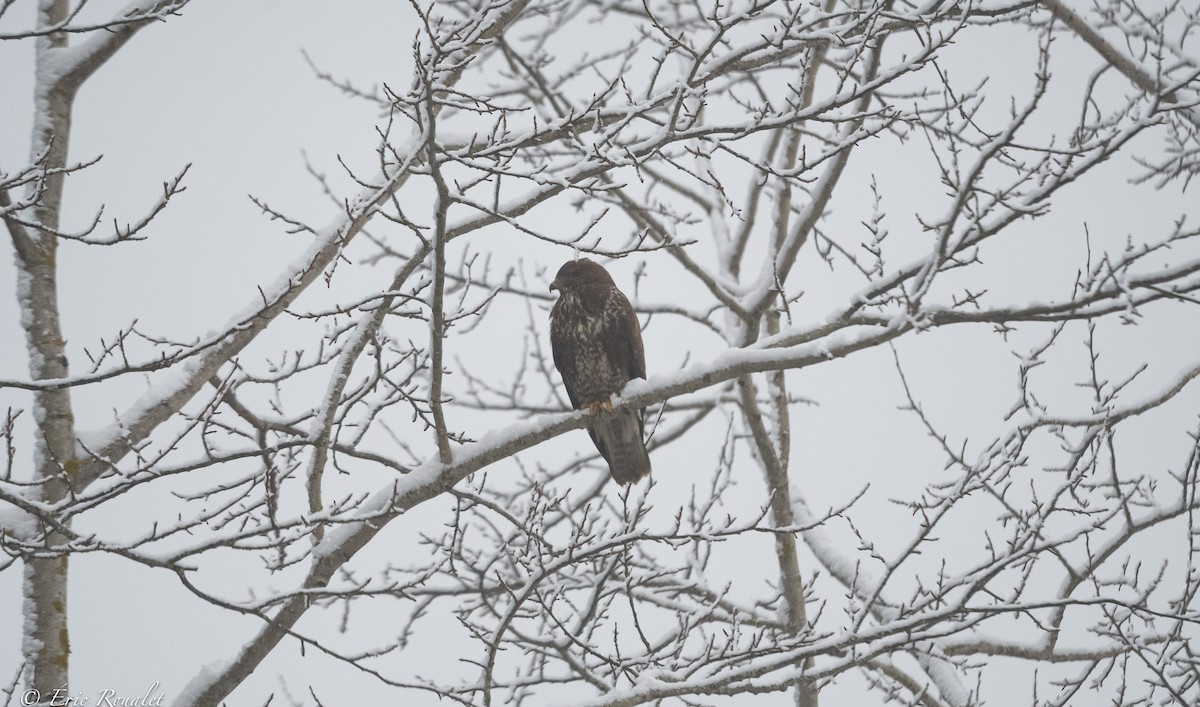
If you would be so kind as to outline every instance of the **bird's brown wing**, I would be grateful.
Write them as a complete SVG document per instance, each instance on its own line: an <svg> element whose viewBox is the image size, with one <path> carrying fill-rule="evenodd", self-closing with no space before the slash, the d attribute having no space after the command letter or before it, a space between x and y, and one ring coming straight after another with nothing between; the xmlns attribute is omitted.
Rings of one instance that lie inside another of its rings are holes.
<svg viewBox="0 0 1200 707"><path fill-rule="evenodd" d="M614 412L595 421L589 428L589 432L610 467L610 473L619 484L632 483L650 472L650 462L644 442L644 409L630 411ZM611 322L602 335L606 357L611 365L617 368L622 379L646 378L646 363L639 321L628 299L614 287L611 292L608 305L617 310L606 321Z"/></svg>
<svg viewBox="0 0 1200 707"><path fill-rule="evenodd" d="M640 323L628 299L621 293L621 298L626 313L624 318L630 344L632 365L630 369L631 378L647 379L644 348L641 335Z"/></svg>
<svg viewBox="0 0 1200 707"><path fill-rule="evenodd" d="M556 302L552 310L551 319L551 345L553 361L562 378L569 399L574 409L580 409L581 405L576 389L576 384L578 373L576 364L578 360L577 343L571 334L572 328L568 323L562 320L560 302Z"/></svg>
<svg viewBox="0 0 1200 707"><path fill-rule="evenodd" d="M646 379L646 364L639 320L631 304L626 296L614 287L610 299L610 306L617 308L616 316L609 320L615 323L605 331L604 344L608 361L619 367L626 380ZM637 415L639 432L644 435L643 410L638 410Z"/></svg>
<svg viewBox="0 0 1200 707"><path fill-rule="evenodd" d="M646 365L639 321L628 299L615 287L611 291L608 306L616 309L615 316L608 317L609 324L603 332L603 344L606 356L611 364L618 367L627 381L636 378L646 379Z"/></svg>

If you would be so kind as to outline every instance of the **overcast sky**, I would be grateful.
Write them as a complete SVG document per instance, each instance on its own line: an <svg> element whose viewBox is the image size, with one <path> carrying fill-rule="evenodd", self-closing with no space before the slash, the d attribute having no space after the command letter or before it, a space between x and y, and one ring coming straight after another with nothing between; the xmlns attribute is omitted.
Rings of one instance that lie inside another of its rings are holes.
<svg viewBox="0 0 1200 707"><path fill-rule="evenodd" d="M415 18L408 3L379 1L245 0L236 3L195 0L180 16L142 31L88 82L76 100L70 159L101 161L67 181L64 231L85 227L102 204L107 221L136 221L170 178L190 163L185 192L157 221L149 240L111 248L66 244L60 249L63 328L74 358L135 318L143 329L168 336L193 337L221 326L309 242L264 217L247 195L316 226L338 215L306 168L306 160L347 194L351 191L336 158L367 171L372 164L380 117L374 105L348 98L315 77L302 52L321 68L367 89L384 84L408 86ZM173 577L82 555L72 560L72 691L93 694L104 687L138 695L157 680L169 695L193 675L198 662L226 657L256 623L187 601ZM922 469L922 484L939 474L940 456L913 418L897 409L904 397L888 350L881 350L794 377L795 392L820 404L799 408L798 437L807 496L819 508L843 502L869 484L874 511L855 518L886 545L891 522L908 514L887 501L913 485L905 476ZM1195 194L1129 187L1134 164L1121 157L1085 188L1063 194L1052 213L988 256L998 263L990 288L998 301L1065 296L1088 251L1086 222L1093 244L1162 237L1180 212L1197 213ZM1019 332L1007 351L990 332L935 332L909 338L897 349L934 416L958 433L993 424L1015 400L1011 351L1023 343ZM917 139L851 162L846 200L833 203L829 228L855 229L870 214L869 185L873 174L883 187L884 208L914 230L934 183L909 180L910 166L927 159ZM1136 327L1104 326L1113 375L1128 374L1153 349L1156 362L1139 382L1147 392L1169 380L1175 366L1195 359L1197 315L1186 305L1162 305L1163 316L1149 317ZM31 122L33 41L0 42L0 172L27 162ZM956 75L989 77L985 90L999 108L1027 96L1034 57L1003 40L955 47L946 68ZM0 266L0 378L27 377L27 357L13 294L16 286L11 247L4 246ZM1147 427L1130 457L1152 465L1179 458L1200 397L1194 390L1178 402L1177 419ZM1099 62L1086 48L1063 40L1051 68L1080 88L1054 95L1062 103L1038 120L1075 121L1084 80ZM691 352L713 353L711 340L684 337L661 321L646 329L650 373L676 370ZM0 633L0 684L19 666L19 569L0 573L0 617L11 629ZM141 389L132 385L77 388L74 399L80 428L101 427ZM829 273L813 262L798 318L821 316L842 273ZM280 686L277 677L297 651L285 645L241 691L257 699ZM655 461L656 474L710 467L711 448L671 449ZM31 26L33 1L21 0L0 21L0 32ZM650 273L645 296L652 301L669 301L676 289L662 269ZM570 251L539 246L523 254L554 270ZM632 257L612 268L622 288L631 293L636 260ZM371 681L354 680L354 701L389 694ZM125 3L94 0L87 17L106 18ZM323 686L337 685L348 669L323 661ZM1071 343L1055 373L1071 370L1085 352ZM29 405L24 395L0 389L0 409ZM1050 403L1068 405L1082 393L1060 385ZM382 287L391 273L381 270L360 288ZM582 433L571 433L555 449L587 442ZM421 660L457 659L431 646ZM981 362L994 361L995 378L981 381ZM1116 75L1108 77L1115 91L1127 91ZM705 441L720 438L720 425L714 425ZM500 354L475 350L476 359Z"/></svg>

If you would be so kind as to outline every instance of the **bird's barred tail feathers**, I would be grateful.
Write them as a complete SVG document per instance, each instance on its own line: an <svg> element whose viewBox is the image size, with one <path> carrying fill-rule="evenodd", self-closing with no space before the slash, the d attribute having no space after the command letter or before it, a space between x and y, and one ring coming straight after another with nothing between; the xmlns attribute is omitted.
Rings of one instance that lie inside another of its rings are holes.
<svg viewBox="0 0 1200 707"><path fill-rule="evenodd" d="M623 485L632 483L647 475L651 470L650 460L642 436L642 427L638 414L632 411L621 411L601 415L592 425L599 446L609 464L610 474L616 482Z"/></svg>

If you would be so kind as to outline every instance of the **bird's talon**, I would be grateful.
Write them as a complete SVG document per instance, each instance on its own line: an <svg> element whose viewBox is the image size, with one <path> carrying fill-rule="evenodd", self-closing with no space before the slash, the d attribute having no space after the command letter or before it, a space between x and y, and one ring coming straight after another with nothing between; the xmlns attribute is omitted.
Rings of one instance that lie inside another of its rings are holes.
<svg viewBox="0 0 1200 707"><path fill-rule="evenodd" d="M581 409L593 416L598 414L601 412L612 412L613 409L611 400L595 401L581 404Z"/></svg>

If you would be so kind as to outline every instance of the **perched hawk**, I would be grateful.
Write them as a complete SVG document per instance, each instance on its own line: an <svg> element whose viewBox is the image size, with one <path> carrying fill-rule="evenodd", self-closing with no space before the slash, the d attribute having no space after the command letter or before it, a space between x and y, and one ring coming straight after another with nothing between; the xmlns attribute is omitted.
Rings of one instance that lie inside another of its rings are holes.
<svg viewBox="0 0 1200 707"><path fill-rule="evenodd" d="M599 452L608 463L612 478L620 484L629 484L650 473L650 462L644 441L643 410L613 412L610 396L620 391L630 379L646 377L645 357L638 320L631 305L602 266L588 259L580 259L563 264L549 288L560 291L560 295L551 312L551 340L554 363L561 375L570 401L575 409L586 409L591 416L587 429Z"/></svg>

